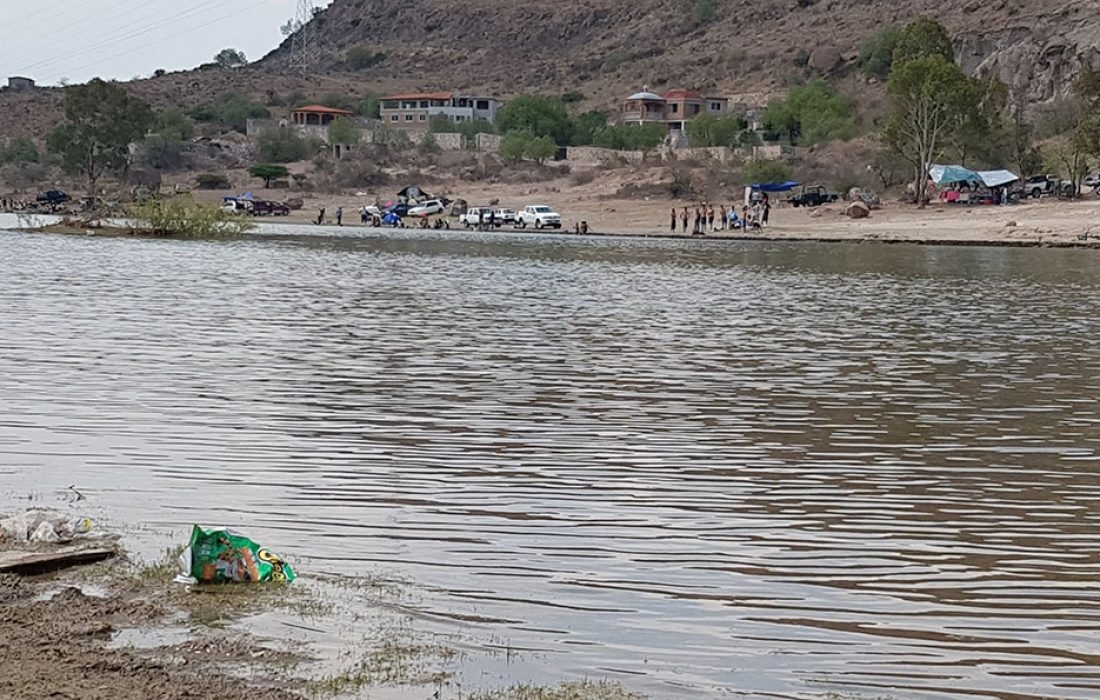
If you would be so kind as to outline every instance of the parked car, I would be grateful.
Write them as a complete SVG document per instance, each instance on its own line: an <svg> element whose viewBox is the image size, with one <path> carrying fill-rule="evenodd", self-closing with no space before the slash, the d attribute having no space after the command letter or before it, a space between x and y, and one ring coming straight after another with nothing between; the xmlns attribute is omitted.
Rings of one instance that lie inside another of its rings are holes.
<svg viewBox="0 0 1100 700"><path fill-rule="evenodd" d="M253 200L251 204L250 214L254 216L288 216L290 212L290 208L283 204L275 201L265 200Z"/></svg>
<svg viewBox="0 0 1100 700"><path fill-rule="evenodd" d="M799 193L789 198L788 203L797 208L801 206L814 207L839 200L839 194L828 191L827 188L821 185L814 185L812 186L805 186L800 189Z"/></svg>
<svg viewBox="0 0 1100 700"><path fill-rule="evenodd" d="M1096 173L1086 177L1083 182L1083 186L1086 188L1091 188L1096 195L1100 197L1100 173Z"/></svg>
<svg viewBox="0 0 1100 700"><path fill-rule="evenodd" d="M445 200L439 199L433 199L412 207L408 209L407 216L418 217L422 217L441 214L445 211L446 205Z"/></svg>
<svg viewBox="0 0 1100 700"><path fill-rule="evenodd" d="M376 205L368 205L366 208L367 213L372 216L376 216L383 218L388 214L393 213L400 217L406 217L409 213L410 207L407 203L402 202L386 207L380 207Z"/></svg>
<svg viewBox="0 0 1100 700"><path fill-rule="evenodd" d="M59 190L50 190L38 194L36 198L36 202L45 204L56 205L62 204L71 201L71 197L63 191Z"/></svg>
<svg viewBox="0 0 1100 700"><path fill-rule="evenodd" d="M1051 175L1039 175L1027 178L1022 185L1023 195L1038 198L1044 195L1058 194L1060 181L1055 177Z"/></svg>
<svg viewBox="0 0 1100 700"><path fill-rule="evenodd" d="M252 210L252 202L248 200L239 199L235 197L225 197L221 208L225 211L238 214L247 215L251 214Z"/></svg>
<svg viewBox="0 0 1100 700"><path fill-rule="evenodd" d="M562 226L562 221L560 215L549 206L541 205L528 205L523 210L518 213L517 226L523 228L530 225L537 229L549 228L560 229Z"/></svg>
<svg viewBox="0 0 1100 700"><path fill-rule="evenodd" d="M495 211L495 219L501 225L506 225L515 226L518 222L518 214L514 209L508 208L497 208Z"/></svg>
<svg viewBox="0 0 1100 700"><path fill-rule="evenodd" d="M460 217L460 222L464 224L467 228L477 227L483 225L489 225L490 219L495 226L500 226L502 222L494 214L494 209L490 207L468 207L466 213Z"/></svg>

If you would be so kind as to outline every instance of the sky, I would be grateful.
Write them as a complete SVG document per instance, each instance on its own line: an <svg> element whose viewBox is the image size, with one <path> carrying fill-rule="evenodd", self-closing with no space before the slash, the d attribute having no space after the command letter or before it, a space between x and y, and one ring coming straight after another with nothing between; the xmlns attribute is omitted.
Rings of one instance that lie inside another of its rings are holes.
<svg viewBox="0 0 1100 700"><path fill-rule="evenodd" d="M0 44L0 81L10 76L31 77L44 86L61 82L80 83L95 77L124 80L151 75L157 68L170 71L193 68L212 59L222 48L241 49L250 61L258 60L284 40L279 28L296 14L297 0L33 0L0 0L3 40ZM333 0L315 0L316 7L326 7Z"/></svg>

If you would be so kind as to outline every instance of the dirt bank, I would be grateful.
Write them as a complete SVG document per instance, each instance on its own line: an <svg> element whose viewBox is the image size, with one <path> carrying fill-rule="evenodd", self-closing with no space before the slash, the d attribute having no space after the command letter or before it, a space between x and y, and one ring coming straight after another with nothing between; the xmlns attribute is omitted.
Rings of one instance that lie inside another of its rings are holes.
<svg viewBox="0 0 1100 700"><path fill-rule="evenodd" d="M300 698L301 682L286 677L285 669L302 659L299 653L271 648L248 636L212 628L174 644L162 646L120 643L127 639L140 640L132 631L179 623L195 614L198 605L210 603L158 580L142 578L139 572L126 572L123 565L115 564L68 571L64 574L42 578L24 578L14 575L0 575L0 697L18 700L37 698L109 698L123 700L244 697L261 691L264 697L279 699Z"/></svg>

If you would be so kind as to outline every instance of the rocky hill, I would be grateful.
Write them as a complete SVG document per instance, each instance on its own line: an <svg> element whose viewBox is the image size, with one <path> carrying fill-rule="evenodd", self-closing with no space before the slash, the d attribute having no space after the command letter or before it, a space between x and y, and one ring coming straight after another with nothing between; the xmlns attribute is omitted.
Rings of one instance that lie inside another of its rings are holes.
<svg viewBox="0 0 1100 700"><path fill-rule="evenodd" d="M728 94L769 93L803 72L812 52L851 57L880 26L925 15L939 18L954 36L960 62L972 73L999 77L1031 102L1047 101L1060 92L1083 62L1100 65L1100 2L1093 0L961 0L946 3L936 0L721 0L561 0L549 3L518 3L513 0L338 0L316 17L310 29L317 38L324 69L343 70L346 50L360 45L384 52L387 58L365 73L394 79L409 88L477 90L506 95L529 90L582 92L591 102L611 104L645 83L656 88L678 86L720 90ZM262 60L261 66L278 70L287 66L290 40Z"/></svg>

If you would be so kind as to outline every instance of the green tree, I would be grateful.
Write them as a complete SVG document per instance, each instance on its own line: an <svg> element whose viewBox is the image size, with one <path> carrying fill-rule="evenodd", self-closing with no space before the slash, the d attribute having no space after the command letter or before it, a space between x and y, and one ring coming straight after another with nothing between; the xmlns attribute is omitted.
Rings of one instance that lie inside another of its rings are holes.
<svg viewBox="0 0 1100 700"><path fill-rule="evenodd" d="M926 17L921 17L908 24L901 32L897 39L892 58L892 66L919 58L938 56L950 63L955 61L953 44L945 28L937 20Z"/></svg>
<svg viewBox="0 0 1100 700"><path fill-rule="evenodd" d="M589 111L579 115L573 120L571 141L571 145L578 146L592 145L596 133L607 126L608 114L598 111Z"/></svg>
<svg viewBox="0 0 1100 700"><path fill-rule="evenodd" d="M24 138L16 138L8 141L2 146L0 146L0 164L12 164L35 163L39 162L40 156L37 146L30 139Z"/></svg>
<svg viewBox="0 0 1100 700"><path fill-rule="evenodd" d="M528 138L523 155L527 158L541 164L542 163L553 158L557 152L558 147L554 140L548 136Z"/></svg>
<svg viewBox="0 0 1100 700"><path fill-rule="evenodd" d="M173 170L182 167L184 160L184 142L158 133L154 133L147 136L142 143L139 153L141 161L150 167L159 170Z"/></svg>
<svg viewBox="0 0 1100 700"><path fill-rule="evenodd" d="M381 106L380 96L374 93L368 92L361 100L357 108L359 114L369 119L379 119Z"/></svg>
<svg viewBox="0 0 1100 700"><path fill-rule="evenodd" d="M501 133L506 134L515 131L525 131L535 136L548 136L560 145L568 145L571 133L571 121L564 104L559 98L540 95L522 95L504 105L498 113L498 125Z"/></svg>
<svg viewBox="0 0 1100 700"><path fill-rule="evenodd" d="M131 143L141 140L154 121L153 112L145 102L133 97L123 87L97 79L86 84L67 88L65 94L65 122L50 133L47 140L48 150L57 155L66 169L88 178L89 189L93 189L100 177L110 170L120 169L126 165Z"/></svg>
<svg viewBox="0 0 1100 700"><path fill-rule="evenodd" d="M626 124L610 125L599 130L595 133L593 143L597 146L616 150L649 152L664 142L668 132L662 124L654 123L640 124Z"/></svg>
<svg viewBox="0 0 1100 700"><path fill-rule="evenodd" d="M309 139L302 138L293 128L280 127L263 131L257 138L257 154L262 161L270 163L288 163L304 160L316 154L318 149L318 144Z"/></svg>
<svg viewBox="0 0 1100 700"><path fill-rule="evenodd" d="M735 146L739 144L739 135L748 126L747 121L742 118L733 116L727 117L716 117L704 113L687 123L687 133L692 146L702 147Z"/></svg>
<svg viewBox="0 0 1100 700"><path fill-rule="evenodd" d="M379 64L383 62L386 56L384 52L372 50L369 46L358 45L348 50L346 56L346 61L349 67L354 70L364 70Z"/></svg>
<svg viewBox="0 0 1100 700"><path fill-rule="evenodd" d="M783 136L792 144L810 145L837 139L848 139L854 136L857 130L852 115L852 104L850 99L840 94L823 80L815 78L800 86L793 88L786 99L773 101L768 107L764 115L765 129Z"/></svg>
<svg viewBox="0 0 1100 700"><path fill-rule="evenodd" d="M747 166L744 172L745 183L779 183L789 181L792 175L791 167L783 161L771 159L755 159Z"/></svg>
<svg viewBox="0 0 1100 700"><path fill-rule="evenodd" d="M250 176L263 179L265 188L270 188L273 180L286 178L290 175L288 170L284 165L268 164L258 164L251 167L249 171Z"/></svg>
<svg viewBox="0 0 1100 700"><path fill-rule="evenodd" d="M338 118L331 123L328 128L328 137L331 144L344 146L357 144L360 140L360 131L358 125L350 119L346 118Z"/></svg>
<svg viewBox="0 0 1100 700"><path fill-rule="evenodd" d="M247 123L249 119L266 119L271 117L271 113L264 105L242 94L232 92L228 92L220 95L211 103L198 108L191 112L191 117L200 122L214 123L226 128L243 133L247 132Z"/></svg>
<svg viewBox="0 0 1100 700"><path fill-rule="evenodd" d="M886 89L891 102L884 135L886 143L913 166L915 195L922 207L925 202L925 185L930 167L943 151L947 141L958 130L967 116L973 97L973 85L958 65L940 55L931 55L895 64Z"/></svg>
<svg viewBox="0 0 1100 700"><path fill-rule="evenodd" d="M893 61L893 55L903 32L902 28L895 25L888 25L872 36L862 47L859 58L859 66L862 73L867 76L883 80L888 79Z"/></svg>
<svg viewBox="0 0 1100 700"><path fill-rule="evenodd" d="M238 68L247 65L247 59L245 55L242 51L227 47L214 56L213 62L218 66L222 68Z"/></svg>
<svg viewBox="0 0 1100 700"><path fill-rule="evenodd" d="M188 141L194 137L194 122L186 113L177 108L169 108L156 113L155 123L153 129L154 133L159 134L167 138L179 141Z"/></svg>
<svg viewBox="0 0 1100 700"><path fill-rule="evenodd" d="M516 131L510 131L503 136L500 143L499 152L500 156L505 160L514 163L520 162L525 156L527 152L527 141L534 137L528 132Z"/></svg>

